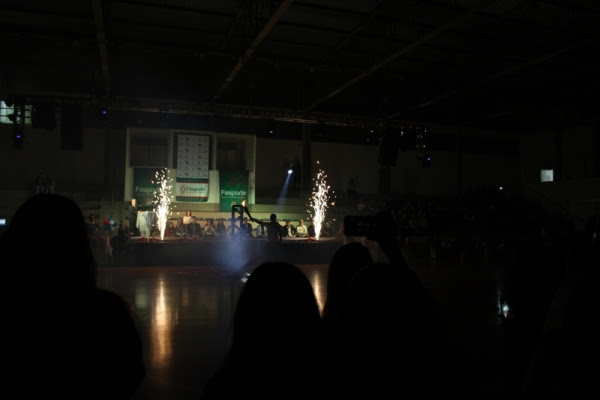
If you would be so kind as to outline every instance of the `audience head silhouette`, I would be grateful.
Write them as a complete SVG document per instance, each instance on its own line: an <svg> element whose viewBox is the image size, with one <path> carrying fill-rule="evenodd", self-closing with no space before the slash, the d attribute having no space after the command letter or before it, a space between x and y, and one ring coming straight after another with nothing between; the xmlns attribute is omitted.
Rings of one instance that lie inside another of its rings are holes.
<svg viewBox="0 0 600 400"><path fill-rule="evenodd" d="M345 302L347 298L350 285L353 278L357 272L373 262L372 257L368 248L359 242L351 242L345 244L336 250L329 264L326 301L323 310L323 317L327 319L340 312L340 308Z"/></svg>
<svg viewBox="0 0 600 400"><path fill-rule="evenodd" d="M319 308L310 283L302 271L294 265L283 262L267 262L260 265L252 272L240 294L233 322L231 353L244 352L249 349L263 351L280 350L272 346L297 346L305 334L319 327Z"/></svg>
<svg viewBox="0 0 600 400"><path fill-rule="evenodd" d="M0 300L7 311L0 339L7 344L2 359L4 365L2 379L3 394L11 398L112 399L126 400L132 397L145 375L141 340L129 305L118 294L96 287L96 265L88 240L85 219L80 208L73 200L58 194L35 194L20 206L0 239L0 250L4 256L3 269L4 274L0 290Z"/></svg>
<svg viewBox="0 0 600 400"><path fill-rule="evenodd" d="M27 199L16 211L2 238L2 252L7 265L11 268L11 279L27 279L27 288L34 284L36 292L40 290L46 295L84 291L94 288L96 284L96 263L88 239L87 228L84 216L78 205L70 198L56 194L37 194Z"/></svg>
<svg viewBox="0 0 600 400"><path fill-rule="evenodd" d="M322 353L319 347L320 318L319 309L310 281L298 267L284 262L265 262L253 270L241 292L237 302L232 327L231 346L222 369L211 378L204 390L202 399L256 398L289 399L312 398L318 386L316 381L324 376L317 372L321 364L318 360Z"/></svg>
<svg viewBox="0 0 600 400"><path fill-rule="evenodd" d="M434 302L427 290L416 277L394 264L384 263L375 263L358 272L352 282L349 304L349 313L345 315L343 324L345 335L341 341L340 345L352 350L342 354L339 364L343 390L349 390L353 398L378 398L385 397L399 385L409 393L419 393L419 397L438 397L446 384L447 364L447 349L441 339L442 334L438 311Z"/></svg>

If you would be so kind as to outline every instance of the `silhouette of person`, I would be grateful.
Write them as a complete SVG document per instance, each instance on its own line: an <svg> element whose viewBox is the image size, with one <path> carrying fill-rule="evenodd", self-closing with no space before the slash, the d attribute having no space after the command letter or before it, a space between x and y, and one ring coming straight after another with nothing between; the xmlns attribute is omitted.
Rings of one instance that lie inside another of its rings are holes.
<svg viewBox="0 0 600 400"><path fill-rule="evenodd" d="M600 394L597 378L600 371L600 347L598 343L599 325L596 321L600 300L597 294L597 285L600 278L600 272L597 267L600 261L600 246L594 241L589 232L575 233L569 246L569 260L568 267L560 280L542 327L528 349L523 378L521 397L525 399L597 398Z"/></svg>
<svg viewBox="0 0 600 400"><path fill-rule="evenodd" d="M364 246L357 242L349 242L337 251L332 259L334 283L340 289L324 311L324 341L328 344L329 390L333 398L386 398L400 386L405 393L418 393L420 398L439 397L447 387L450 355L450 350L447 341L445 320L441 309L415 272L406 262L400 248L393 219L385 212L377 212L375 222L376 228L369 239L377 242L390 262L369 262L369 256L358 246ZM348 275L343 276L345 286L335 279L338 263L351 269ZM349 261L354 253L355 261Z"/></svg>
<svg viewBox="0 0 600 400"><path fill-rule="evenodd" d="M267 238L268 242L273 243L281 243L283 235L282 228L281 224L277 220L277 214L271 213L269 221L264 221L256 219L249 215L251 221L263 226L267 228Z"/></svg>
<svg viewBox="0 0 600 400"><path fill-rule="evenodd" d="M118 226L117 235L111 238L111 246L113 250L113 254L116 255L115 262L122 261L120 256L130 254L133 249L133 245L132 240L129 233L129 229L125 223L126 222L121 221Z"/></svg>
<svg viewBox="0 0 600 400"><path fill-rule="evenodd" d="M217 224L215 228L217 236L226 236L227 232L227 229L224 223L224 220L222 219L218 219L217 222Z"/></svg>
<svg viewBox="0 0 600 400"><path fill-rule="evenodd" d="M27 199L17 210L9 225L0 238L0 250L3 257L3 277L0 289L0 299L5 310L0 338L5 345L0 360L2 364L2 393L9 398L114 399L131 399L145 375L141 341L130 306L118 294L96 287L96 263L88 241L85 219L79 206L69 198L56 194L38 194Z"/></svg>
<svg viewBox="0 0 600 400"><path fill-rule="evenodd" d="M368 248L361 243L357 242L349 242L337 249L329 263L327 283L327 294L323 309L322 316L325 321L337 317L337 313L341 312L342 305L346 302L351 282L356 273L361 269L373 263L372 257Z"/></svg>
<svg viewBox="0 0 600 400"><path fill-rule="evenodd" d="M343 358L338 352L345 353L348 349L337 346L339 340L344 338L343 326L344 314L348 312L350 288L355 275L362 269L373 263L369 248L358 242L349 242L337 249L329 263L326 291L327 294L322 313L323 335L323 343L327 346L326 351L328 372L331 379L330 385L334 387L339 384L337 373L340 367L336 363Z"/></svg>
<svg viewBox="0 0 600 400"><path fill-rule="evenodd" d="M133 197L130 201L130 205L128 209L129 215L129 228L132 236L140 236L140 231L137 227L137 223L138 213L141 211L137 204L137 200Z"/></svg>
<svg viewBox="0 0 600 400"><path fill-rule="evenodd" d="M322 351L320 344L320 319L319 308L310 282L304 273L296 266L285 262L264 262L252 271L239 296L233 318L231 344L222 367L208 380L201 396L201 400L224 399L298 399L318 398L325 376L323 372Z"/></svg>
<svg viewBox="0 0 600 400"><path fill-rule="evenodd" d="M88 220L86 224L88 232L89 239L94 241L97 237L98 232L99 228L98 229L98 224L96 221L96 217L94 214L90 214L88 218Z"/></svg>
<svg viewBox="0 0 600 400"><path fill-rule="evenodd" d="M243 217L242 223L240 227L240 229L242 237L248 238L252 237L252 233L253 229L247 217Z"/></svg>
<svg viewBox="0 0 600 400"><path fill-rule="evenodd" d="M46 179L46 175L43 170L40 170L38 174L35 179L34 190L34 194L38 194L47 192L46 191L45 184Z"/></svg>
<svg viewBox="0 0 600 400"><path fill-rule="evenodd" d="M352 280L347 304L335 338L335 369L330 373L332 390L336 398L386 398L395 390L400 387L403 393L414 393L423 398L440 398L447 386L449 354L435 304L422 284L403 269L391 263L375 263L358 271Z"/></svg>
<svg viewBox="0 0 600 400"><path fill-rule="evenodd" d="M190 237L192 236L190 227L192 222L193 222L192 217L192 213L190 209L187 209L184 216L183 217L183 222L185 230L185 235L186 237Z"/></svg>
<svg viewBox="0 0 600 400"><path fill-rule="evenodd" d="M303 219L299 219L299 222L297 227L296 228L296 236L299 237L308 237L308 230L306 225L304 225L304 221Z"/></svg>
<svg viewBox="0 0 600 400"><path fill-rule="evenodd" d="M164 233L165 237L175 237L176 235L176 231L174 223L171 221L169 221Z"/></svg>

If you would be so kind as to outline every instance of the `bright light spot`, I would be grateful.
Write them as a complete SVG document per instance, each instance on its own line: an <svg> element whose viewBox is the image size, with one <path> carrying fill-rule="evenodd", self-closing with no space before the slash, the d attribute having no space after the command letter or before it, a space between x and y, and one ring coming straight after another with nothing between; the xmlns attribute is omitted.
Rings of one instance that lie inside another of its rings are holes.
<svg viewBox="0 0 600 400"><path fill-rule="evenodd" d="M321 231L325 218L325 212L328 206L328 201L329 197L328 193L330 188L327 184L326 180L327 176L320 168L316 176L313 180L315 184L309 204L313 209L308 211L311 216L313 225L315 229L315 239L319 240Z"/></svg>
<svg viewBox="0 0 600 400"><path fill-rule="evenodd" d="M154 190L154 200L153 202L155 206L154 210L156 215L157 225L160 232L160 239L164 241L164 235L168 220L171 213L170 207L172 199L171 193L172 185L172 180L168 175L168 170L165 168L155 173L155 181L152 181L153 184L157 184L159 185L158 189Z"/></svg>
<svg viewBox="0 0 600 400"><path fill-rule="evenodd" d="M291 170L293 169L288 169L287 173L288 171L288 175L291 175L293 171Z"/></svg>

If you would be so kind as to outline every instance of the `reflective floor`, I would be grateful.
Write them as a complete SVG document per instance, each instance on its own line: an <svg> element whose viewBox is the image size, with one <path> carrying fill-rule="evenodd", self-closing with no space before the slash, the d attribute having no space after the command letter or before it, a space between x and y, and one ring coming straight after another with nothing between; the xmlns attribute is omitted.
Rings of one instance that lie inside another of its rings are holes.
<svg viewBox="0 0 600 400"><path fill-rule="evenodd" d="M136 317L145 345L147 376L134 399L197 399L206 381L221 363L228 344L228 331L235 301L244 281L239 274L233 277L224 267L216 266L102 266L99 272L99 285L118 293L134 306ZM503 398L515 392L514 367L510 352L506 345L505 327L498 311L498 298L504 295L510 282L505 262L487 252L439 255L432 259L425 248L406 249L406 256L411 266L415 269L446 311L450 325L450 340L456 351L456 368L452 373L454 378L450 394L460 394L462 398ZM320 306L324 303L328 268L326 264L300 264L311 282Z"/></svg>

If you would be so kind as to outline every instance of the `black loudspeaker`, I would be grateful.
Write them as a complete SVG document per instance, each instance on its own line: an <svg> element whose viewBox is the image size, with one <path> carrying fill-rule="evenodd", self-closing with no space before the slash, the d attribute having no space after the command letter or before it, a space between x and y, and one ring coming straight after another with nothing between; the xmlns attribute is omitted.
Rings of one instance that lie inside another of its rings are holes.
<svg viewBox="0 0 600 400"><path fill-rule="evenodd" d="M82 150L83 146L83 127L82 108L80 104L71 104L67 103L62 105L61 122L61 148L64 150Z"/></svg>
<svg viewBox="0 0 600 400"><path fill-rule="evenodd" d="M397 161L398 152L400 147L400 132L397 132L386 130L383 137L382 144L380 145L379 158L379 165L386 165L395 166Z"/></svg>
<svg viewBox="0 0 600 400"><path fill-rule="evenodd" d="M57 127L56 116L56 105L53 103L41 103L39 104L35 104L32 106L31 115L32 128L39 129L53 130Z"/></svg>

